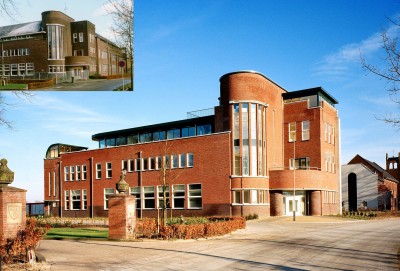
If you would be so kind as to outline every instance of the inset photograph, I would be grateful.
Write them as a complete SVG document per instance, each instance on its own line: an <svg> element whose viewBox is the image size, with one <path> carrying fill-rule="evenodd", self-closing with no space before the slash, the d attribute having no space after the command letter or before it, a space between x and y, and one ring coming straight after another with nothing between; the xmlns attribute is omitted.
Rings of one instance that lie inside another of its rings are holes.
<svg viewBox="0 0 400 271"><path fill-rule="evenodd" d="M134 4L133 0L88 0L77 2L70 0L60 1L44 0L40 1L26 0L4 0L0 4L0 90L10 90L91 91L133 91L134 87L133 32L134 27L133 22Z"/></svg>

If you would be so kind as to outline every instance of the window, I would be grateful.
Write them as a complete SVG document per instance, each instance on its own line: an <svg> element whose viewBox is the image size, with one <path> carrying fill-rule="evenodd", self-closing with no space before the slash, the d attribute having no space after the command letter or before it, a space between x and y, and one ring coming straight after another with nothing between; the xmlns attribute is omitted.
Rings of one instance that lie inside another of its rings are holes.
<svg viewBox="0 0 400 271"><path fill-rule="evenodd" d="M88 190L84 189L82 191L82 210L87 210L87 191Z"/></svg>
<svg viewBox="0 0 400 271"><path fill-rule="evenodd" d="M10 74L10 64L5 64L4 67L4 74L5 76L9 76Z"/></svg>
<svg viewBox="0 0 400 271"><path fill-rule="evenodd" d="M145 186L144 188L143 186L144 202L144 209L148 209L155 208L155 194L154 187L150 186Z"/></svg>
<svg viewBox="0 0 400 271"><path fill-rule="evenodd" d="M79 190L71 190L71 210L80 210L81 208L81 191Z"/></svg>
<svg viewBox="0 0 400 271"><path fill-rule="evenodd" d="M236 204L240 204L241 202L241 190L236 190L234 191L233 192L233 203Z"/></svg>
<svg viewBox="0 0 400 271"><path fill-rule="evenodd" d="M79 165L77 166L76 167L76 179L77 181L81 180L81 166Z"/></svg>
<svg viewBox="0 0 400 271"><path fill-rule="evenodd" d="M138 158L136 159L135 160L135 171L142 171L142 158Z"/></svg>
<svg viewBox="0 0 400 271"><path fill-rule="evenodd" d="M48 45L48 59L62 59L64 58L63 53L63 33L64 29L63 26L59 25L47 25Z"/></svg>
<svg viewBox="0 0 400 271"><path fill-rule="evenodd" d="M65 181L69 181L70 180L69 175L69 168L70 167L66 166L64 168L64 179Z"/></svg>
<svg viewBox="0 0 400 271"><path fill-rule="evenodd" d="M55 198L56 194L56 172L53 172L53 195Z"/></svg>
<svg viewBox="0 0 400 271"><path fill-rule="evenodd" d="M108 55L109 54L105 51L102 51L102 59L107 59Z"/></svg>
<svg viewBox="0 0 400 271"><path fill-rule="evenodd" d="M197 135L200 135L211 134L211 125L209 124L205 125L201 125L197 126Z"/></svg>
<svg viewBox="0 0 400 271"><path fill-rule="evenodd" d="M82 50L74 50L74 56L83 56L84 55L84 51Z"/></svg>
<svg viewBox="0 0 400 271"><path fill-rule="evenodd" d="M159 186L157 187L158 197L158 207L159 209L163 209L164 207L163 190L163 186ZM166 200L166 208L170 208L169 195L169 186L165 186Z"/></svg>
<svg viewBox="0 0 400 271"><path fill-rule="evenodd" d="M327 127L328 125L328 143L331 143L331 125L328 124Z"/></svg>
<svg viewBox="0 0 400 271"><path fill-rule="evenodd" d="M107 210L108 210L108 200L109 196L113 195L114 193L114 189L112 188L105 188L104 191L104 209Z"/></svg>
<svg viewBox="0 0 400 271"><path fill-rule="evenodd" d="M335 142L335 130L333 126L332 125L331 132L331 144L333 144L334 146Z"/></svg>
<svg viewBox="0 0 400 271"><path fill-rule="evenodd" d="M49 172L48 177L48 195L50 198L51 194L51 172Z"/></svg>
<svg viewBox="0 0 400 271"><path fill-rule="evenodd" d="M171 157L169 155L165 155L164 158L164 165L163 163L162 168L166 167L164 168L169 169L171 165Z"/></svg>
<svg viewBox="0 0 400 271"><path fill-rule="evenodd" d="M101 164L99 163L97 164L96 165L96 179L101 179Z"/></svg>
<svg viewBox="0 0 400 271"><path fill-rule="evenodd" d="M306 158L302 158L290 159L289 164L290 162L290 169L309 169L310 167L310 158L308 157L304 157Z"/></svg>
<svg viewBox="0 0 400 271"><path fill-rule="evenodd" d="M73 33L73 43L77 43L78 41L78 34L77 33Z"/></svg>
<svg viewBox="0 0 400 271"><path fill-rule="evenodd" d="M70 180L73 181L75 180L75 168L76 167L72 166L70 168Z"/></svg>
<svg viewBox="0 0 400 271"><path fill-rule="evenodd" d="M148 170L148 158L143 158L143 170Z"/></svg>
<svg viewBox="0 0 400 271"><path fill-rule="evenodd" d="M179 157L179 167L182 168L186 167L186 154L180 154Z"/></svg>
<svg viewBox="0 0 400 271"><path fill-rule="evenodd" d="M188 163L187 166L189 167L193 167L194 163L194 157L193 153L188 153L190 154L187 154Z"/></svg>
<svg viewBox="0 0 400 271"><path fill-rule="evenodd" d="M69 192L70 191L66 190L64 192L64 201L65 199L64 206L65 210L69 210L70 209L70 205Z"/></svg>
<svg viewBox="0 0 400 271"><path fill-rule="evenodd" d="M163 157L159 156L157 157L156 158L156 168L157 170L162 168L163 166L162 162L162 158Z"/></svg>
<svg viewBox="0 0 400 271"><path fill-rule="evenodd" d="M165 140L166 138L166 132L164 131L156 131L158 132L154 132L153 135L153 140L156 141Z"/></svg>
<svg viewBox="0 0 400 271"><path fill-rule="evenodd" d="M243 190L243 204L250 204L250 190Z"/></svg>
<svg viewBox="0 0 400 271"><path fill-rule="evenodd" d="M110 162L106 163L106 178L112 178L112 164L113 163Z"/></svg>
<svg viewBox="0 0 400 271"><path fill-rule="evenodd" d="M150 157L149 160L149 170L154 170L156 166L155 158L154 157Z"/></svg>
<svg viewBox="0 0 400 271"><path fill-rule="evenodd" d="M131 159L129 160L128 161L128 172L133 172L134 170L134 161L136 160Z"/></svg>
<svg viewBox="0 0 400 271"><path fill-rule="evenodd" d="M128 161L126 160L122 160L122 164L121 167L122 165L122 170L128 170Z"/></svg>
<svg viewBox="0 0 400 271"><path fill-rule="evenodd" d="M179 156L177 155L172 155L172 168L178 168L179 166Z"/></svg>
<svg viewBox="0 0 400 271"><path fill-rule="evenodd" d="M289 131L289 142L293 142L296 141L296 123L294 122L288 124L289 126L288 125Z"/></svg>
<svg viewBox="0 0 400 271"><path fill-rule="evenodd" d="M188 137L195 136L196 134L196 127L184 127L186 128L182 128L182 137Z"/></svg>
<svg viewBox="0 0 400 271"><path fill-rule="evenodd" d="M11 76L18 76L18 64L11 64Z"/></svg>
<svg viewBox="0 0 400 271"><path fill-rule="evenodd" d="M189 208L202 208L202 189L201 184L189 184L188 196Z"/></svg>
<svg viewBox="0 0 400 271"><path fill-rule="evenodd" d="M141 200L140 191L140 187L131 187L130 189L130 193L131 195L136 197L136 208L139 209L141 208L141 202L140 198Z"/></svg>
<svg viewBox="0 0 400 271"><path fill-rule="evenodd" d="M172 130L168 130L167 133L167 138L169 139L180 138L180 129L170 129Z"/></svg>
<svg viewBox="0 0 400 271"><path fill-rule="evenodd" d="M26 66L26 75L33 75L34 73L34 64L32 63L27 63Z"/></svg>
<svg viewBox="0 0 400 271"><path fill-rule="evenodd" d="M310 121L302 121L302 139L303 141L311 139L310 138Z"/></svg>
<svg viewBox="0 0 400 271"><path fill-rule="evenodd" d="M79 33L79 42L83 42L84 40L83 33L81 33L83 32Z"/></svg>
<svg viewBox="0 0 400 271"><path fill-rule="evenodd" d="M82 180L86 180L87 178L87 174L86 165L82 165Z"/></svg>
<svg viewBox="0 0 400 271"><path fill-rule="evenodd" d="M173 204L172 208L181 209L185 208L184 207L185 199L185 185L174 185L172 186L173 192Z"/></svg>
<svg viewBox="0 0 400 271"><path fill-rule="evenodd" d="M21 76L25 76L26 68L26 64L24 63L19 63L18 66L18 75Z"/></svg>

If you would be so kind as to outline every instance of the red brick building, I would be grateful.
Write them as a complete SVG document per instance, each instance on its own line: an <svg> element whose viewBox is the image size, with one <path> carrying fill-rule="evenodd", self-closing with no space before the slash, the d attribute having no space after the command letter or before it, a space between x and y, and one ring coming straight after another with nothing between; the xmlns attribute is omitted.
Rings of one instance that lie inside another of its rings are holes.
<svg viewBox="0 0 400 271"><path fill-rule="evenodd" d="M204 116L204 111L191 112L189 119L97 134L91 137L100 144L98 149L88 150L83 147L55 144L49 147L44 162L44 188L47 213L52 215L74 217L96 217L107 216L108 195L115 193L115 183L119 180L122 170L126 170L125 180L130 184L130 193L136 196L139 217L156 216L163 203L163 188L160 181L160 165L168 164L167 204L173 216L208 216L212 215L235 216L257 214L261 217L273 215L292 215L294 210L299 215L316 215L335 214L339 212L339 202L340 180L338 172L339 158L339 120L337 110L333 107L338 102L322 88L318 88L289 92L262 74L250 70L224 74L220 79L220 92L219 105Z"/></svg>
<svg viewBox="0 0 400 271"><path fill-rule="evenodd" d="M69 77L82 78L86 78L91 74L112 75L121 74L122 70L117 64L121 60L126 61L126 57L125 50L112 42L96 33L95 25L88 21L77 21L62 12L56 11L46 11L41 14L41 20L33 22L4 26L0 26L0 77L5 77L10 79L38 77L39 72L42 77L48 74L53 75L65 75Z"/></svg>

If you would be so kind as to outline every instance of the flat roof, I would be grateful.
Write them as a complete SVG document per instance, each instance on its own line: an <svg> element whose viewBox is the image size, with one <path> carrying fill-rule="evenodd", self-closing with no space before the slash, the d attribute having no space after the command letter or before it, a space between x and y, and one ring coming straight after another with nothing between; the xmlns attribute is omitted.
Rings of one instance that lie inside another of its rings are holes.
<svg viewBox="0 0 400 271"><path fill-rule="evenodd" d="M136 133L145 132L154 132L167 129L177 128L184 127L189 125L198 124L207 124L211 123L214 124L214 115L207 116L201 117L168 122L156 124L137 127L100 133L92 135L92 141L98 141L105 138L115 137L122 136L128 136Z"/></svg>
<svg viewBox="0 0 400 271"><path fill-rule="evenodd" d="M334 104L338 104L338 101L330 94L324 89L321 87L313 87L315 88L311 88L284 93L283 92L282 97L285 99L289 99L298 98L315 95L321 94L332 103Z"/></svg>

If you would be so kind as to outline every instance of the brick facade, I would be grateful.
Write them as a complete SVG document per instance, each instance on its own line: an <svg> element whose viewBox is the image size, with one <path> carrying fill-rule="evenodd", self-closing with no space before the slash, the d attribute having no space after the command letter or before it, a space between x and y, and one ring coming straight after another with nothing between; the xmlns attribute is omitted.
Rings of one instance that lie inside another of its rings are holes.
<svg viewBox="0 0 400 271"><path fill-rule="evenodd" d="M122 73L126 73L126 69L118 67L117 63L121 60L127 61L124 49L119 47L114 43L96 33L95 25L88 21L77 21L62 12L56 11L46 11L41 14L41 21L5 26L0 27L0 77L6 77L11 79L39 77L39 73L43 76L58 74L60 76L73 76L77 78L84 78L86 75L98 73L101 75L119 75ZM108 66L111 68L102 71L102 67Z"/></svg>
<svg viewBox="0 0 400 271"><path fill-rule="evenodd" d="M107 217L107 192L112 192L123 168L128 167L125 179L131 189L131 194L137 197L137 217L156 217L161 210L161 195L157 189L161 185L160 172L155 162L159 156L170 163L170 178L174 180L169 184L168 215L201 216L244 216L256 213L259 217L274 215L290 215L294 197L299 215L316 215L335 214L339 212L339 178L338 174L339 148L339 121L337 111L333 106L338 102L321 88L309 89L290 93L262 74L255 72L236 72L223 75L220 79L220 104L214 108L214 114L209 116L97 134L92 136L92 140L99 141L99 149L67 151L53 156L47 154L44 164L44 189L47 213L56 216L81 217ZM298 141L290 143L288 125L295 121ZM291 169L289 162L295 156L296 160L306 158L308 165ZM309 122L308 140L301 140L303 120ZM169 152L160 151L167 143ZM82 180L84 166L86 178ZM181 158L186 165L180 165ZM309 104L310 99L317 105Z"/></svg>
<svg viewBox="0 0 400 271"><path fill-rule="evenodd" d="M0 187L0 239L5 238L3 239L11 238L15 237L18 231L25 228L26 220L26 190L21 189L9 186L4 187Z"/></svg>

